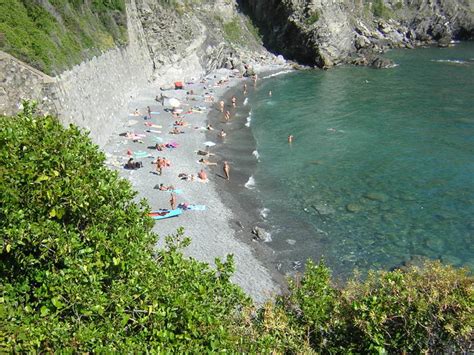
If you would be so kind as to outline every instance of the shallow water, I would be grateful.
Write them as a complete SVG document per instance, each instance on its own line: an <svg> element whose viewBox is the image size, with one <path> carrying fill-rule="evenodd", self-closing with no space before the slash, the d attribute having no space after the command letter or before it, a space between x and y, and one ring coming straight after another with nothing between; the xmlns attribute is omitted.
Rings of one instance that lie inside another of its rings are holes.
<svg viewBox="0 0 474 355"><path fill-rule="evenodd" d="M306 258L317 260L323 257L337 275L345 277L355 268L365 271L370 268L392 268L417 255L440 259L457 266L465 265L474 270L474 158L474 43L463 43L452 48L444 49L434 48L392 51L387 55L399 65L395 68L380 70L358 67L343 67L325 71L309 71L280 75L261 81L250 97L246 109L251 110L251 122L242 117L242 123L248 123L257 145L252 159L259 158L248 184L249 194L262 202L272 241L267 244L275 251L281 270L287 272L300 268ZM295 136L292 144L287 143L288 134Z"/></svg>

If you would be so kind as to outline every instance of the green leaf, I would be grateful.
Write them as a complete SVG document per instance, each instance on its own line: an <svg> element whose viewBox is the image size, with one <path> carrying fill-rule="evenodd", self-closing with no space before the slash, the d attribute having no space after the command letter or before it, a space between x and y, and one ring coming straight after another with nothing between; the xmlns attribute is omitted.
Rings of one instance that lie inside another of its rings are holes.
<svg viewBox="0 0 474 355"><path fill-rule="evenodd" d="M58 298L55 297L51 299L52 304L58 309L62 308L63 306L64 308L64 304L61 302L60 302Z"/></svg>
<svg viewBox="0 0 474 355"><path fill-rule="evenodd" d="M46 175L40 175L36 180L35 182L38 182L36 183L44 181L49 180L49 177Z"/></svg>
<svg viewBox="0 0 474 355"><path fill-rule="evenodd" d="M46 306L42 306L40 310L41 316L43 316L43 317L48 315L50 311Z"/></svg>

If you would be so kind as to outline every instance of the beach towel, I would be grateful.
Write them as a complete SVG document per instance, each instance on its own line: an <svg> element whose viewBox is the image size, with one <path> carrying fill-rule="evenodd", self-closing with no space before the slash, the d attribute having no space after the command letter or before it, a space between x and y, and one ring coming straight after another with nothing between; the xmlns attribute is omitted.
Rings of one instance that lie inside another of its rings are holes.
<svg viewBox="0 0 474 355"><path fill-rule="evenodd" d="M160 114L160 112L152 111L149 113L156 115Z"/></svg>
<svg viewBox="0 0 474 355"><path fill-rule="evenodd" d="M187 210L202 211L206 210L206 206L204 205L188 205L187 208Z"/></svg>
<svg viewBox="0 0 474 355"><path fill-rule="evenodd" d="M163 138L156 136L151 136L151 139L156 142L160 142L159 143L163 142Z"/></svg>
<svg viewBox="0 0 474 355"><path fill-rule="evenodd" d="M148 152L142 151L135 151L137 152L133 152L134 157L137 158L142 158L146 157L151 156Z"/></svg>
<svg viewBox="0 0 474 355"><path fill-rule="evenodd" d="M168 143L167 143L164 145L168 148L176 148L180 145L177 142L173 141Z"/></svg>
<svg viewBox="0 0 474 355"><path fill-rule="evenodd" d="M160 125L154 124L150 122L145 122L144 125L149 127L158 128L162 128L162 126Z"/></svg>
<svg viewBox="0 0 474 355"><path fill-rule="evenodd" d="M168 192L178 194L182 194L183 192L183 190L181 189L175 189L173 190L161 190L164 192Z"/></svg>

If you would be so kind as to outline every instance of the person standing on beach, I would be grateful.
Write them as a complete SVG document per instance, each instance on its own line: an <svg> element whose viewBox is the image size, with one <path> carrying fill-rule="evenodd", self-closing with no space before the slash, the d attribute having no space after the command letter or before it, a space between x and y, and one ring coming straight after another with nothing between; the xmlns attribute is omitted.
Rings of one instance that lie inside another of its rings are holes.
<svg viewBox="0 0 474 355"><path fill-rule="evenodd" d="M236 98L234 95L231 100L233 108L234 107L235 109L236 105Z"/></svg>
<svg viewBox="0 0 474 355"><path fill-rule="evenodd" d="M224 106L225 104L223 100L222 99L219 103L221 113L222 112L224 112Z"/></svg>
<svg viewBox="0 0 474 355"><path fill-rule="evenodd" d="M230 111L226 111L224 117L225 120L228 121L230 120Z"/></svg>
<svg viewBox="0 0 474 355"><path fill-rule="evenodd" d="M153 118L151 116L151 110L150 106L147 106L148 119L149 119Z"/></svg>
<svg viewBox="0 0 474 355"><path fill-rule="evenodd" d="M248 84L244 83L243 90L243 94L246 95L247 95L247 85Z"/></svg>
<svg viewBox="0 0 474 355"><path fill-rule="evenodd" d="M227 161L224 161L223 169L225 176L226 180L229 180L230 178L230 167Z"/></svg>
<svg viewBox="0 0 474 355"><path fill-rule="evenodd" d="M169 202L170 202L171 209L174 210L176 207L176 196L172 193L171 193Z"/></svg>
<svg viewBox="0 0 474 355"><path fill-rule="evenodd" d="M165 98L163 94L164 93L160 93L160 97L161 105L164 106Z"/></svg>

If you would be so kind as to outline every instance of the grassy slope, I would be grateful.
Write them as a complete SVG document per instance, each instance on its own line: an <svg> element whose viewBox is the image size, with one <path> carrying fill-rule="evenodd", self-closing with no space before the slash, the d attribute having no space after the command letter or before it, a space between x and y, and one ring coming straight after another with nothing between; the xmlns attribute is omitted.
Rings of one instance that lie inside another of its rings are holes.
<svg viewBox="0 0 474 355"><path fill-rule="evenodd" d="M49 74L58 73L87 58L127 41L125 5L123 0L93 0L84 2L80 0L55 0L43 1L44 6L33 0L0 0L0 49L5 51Z"/></svg>

